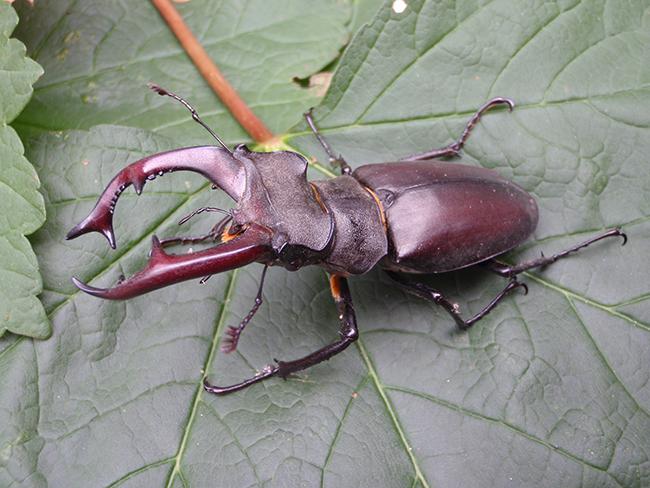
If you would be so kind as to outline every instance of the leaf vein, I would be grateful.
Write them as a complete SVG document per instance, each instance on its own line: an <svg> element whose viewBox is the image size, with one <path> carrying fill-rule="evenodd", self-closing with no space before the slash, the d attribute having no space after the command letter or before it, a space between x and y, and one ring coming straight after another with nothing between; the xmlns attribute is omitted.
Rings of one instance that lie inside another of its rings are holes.
<svg viewBox="0 0 650 488"><path fill-rule="evenodd" d="M415 472L415 476L422 484L424 488L429 488L429 484L421 470L418 462L409 443L404 430L399 420L397 413L391 403L386 393L385 388L379 379L378 375L361 339L357 339L356 345L369 372L369 375L383 402L390 417L394 427L397 432L405 451L411 462Z"/></svg>
<svg viewBox="0 0 650 488"><path fill-rule="evenodd" d="M139 468L128 473L112 483L107 488L115 488L122 484L123 482L127 481L133 477L152 468L158 467L171 462L175 458L171 457L147 464Z"/></svg>
<svg viewBox="0 0 650 488"><path fill-rule="evenodd" d="M326 470L341 432L345 420L351 408L354 401L354 396L350 395L346 406L336 428L332 441L325 458L321 471L321 480L320 487L324 488L324 479ZM360 391L368 380L370 376L364 376L354 389L354 391Z"/></svg>
<svg viewBox="0 0 650 488"><path fill-rule="evenodd" d="M384 387L388 390L396 391L418 397L436 404L450 410L455 411L481 421L497 424L506 428L514 433L523 437L531 441L542 445L552 452L556 452L561 455L576 462L581 465L606 473L618 486L622 486L614 477L603 468L581 459L559 447L555 447L542 439L536 437L501 419L490 417L482 414L475 411L466 409L459 405L454 404L428 394L403 387L391 385L387 385Z"/></svg>

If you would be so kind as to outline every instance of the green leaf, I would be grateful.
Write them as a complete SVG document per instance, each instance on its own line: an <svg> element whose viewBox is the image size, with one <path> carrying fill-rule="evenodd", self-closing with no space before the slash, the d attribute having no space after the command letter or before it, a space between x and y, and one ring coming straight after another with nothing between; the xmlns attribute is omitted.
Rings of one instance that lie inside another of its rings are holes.
<svg viewBox="0 0 650 488"><path fill-rule="evenodd" d="M203 370L218 384L241 381L275 358L291 359L311 352L336 338L337 318L323 270L311 266L294 273L271 268L264 290L265 303L241 339L238 352L227 356L217 351L224 329L247 315L257 291L261 265L213 277L203 286L188 282L124 302L103 301L77 292L68 279L73 275L102 287L136 271L146 262L151 237L206 232L215 219L194 218L180 230L175 222L200 205L227 205L227 198L193 175L173 174L149 183L139 198L129 190L122 195L115 214L118 248L113 252L100 235L64 241L65 232L91 209L100 191L120 168L142 156L206 138L179 106L137 91L149 79L189 96L201 111L210 96L149 6L101 2L64 3L58 15L37 5L20 32L30 51L49 69L21 122L28 157L38 166L45 192L49 220L34 240L47 291L42 295L55 332L49 341L7 338L0 342L1 485L50 486L550 486L645 486L650 477L649 300L650 176L646 163L650 148L650 71L648 60L650 9L644 0L528 3L511 0L408 2L407 10L397 15L390 1L348 47L316 119L334 148L354 165L383 161L446 144L455 139L474 110L492 96L511 96L519 104L513 113L494 109L475 129L462 155L465 162L493 168L531 191L540 205L540 223L532 240L506 259L513 262L560 250L606 228L621 224L631 240L624 248L616 240L604 241L546 269L525 274L529 295L513 295L467 333L456 331L448 316L431 304L403 295L378 271L350 280L362 338L346 352L287 381L273 379L226 397L209 396L201 388ZM313 70L327 64L339 49L327 28L336 17L341 32L350 10L319 2L334 13L289 24L293 12L307 12L302 2L273 2L266 12L242 8L238 23L226 16L241 2L190 2L181 7L202 39L215 39L232 26L231 39L214 50L248 91L249 100L275 130L283 130L314 99L295 85L284 99L272 69L304 55L293 34L313 35ZM480 270L468 270L426 280L457 300L464 315L478 312L504 286L503 280ZM301 124L284 138L285 142L323 161L327 159ZM232 142L244 137L218 107L210 122ZM85 33L67 52L58 71L52 57L76 28ZM99 97L85 105L78 88L93 81ZM251 50L250 38L275 40ZM212 24L223 15L230 21L218 31ZM249 80L252 65L268 76ZM239 28L253 23L259 28L238 36Z"/></svg>
<svg viewBox="0 0 650 488"><path fill-rule="evenodd" d="M42 338L49 337L51 330L44 310L36 295L43 289L37 261L30 244L25 236L37 230L45 221L45 210L42 196L38 192L40 183L34 169L24 155L23 146L14 129L7 125L13 120L27 103L32 93L32 85L42 73L40 66L25 56L25 45L9 37L19 20L13 8L3 1L0 5L0 87L0 168L0 337L7 331Z"/></svg>
<svg viewBox="0 0 650 488"><path fill-rule="evenodd" d="M147 82L154 82L191 100L207 124L216 128L225 140L246 141L248 137L208 87L154 7L148 2L115 1L108 5L100 0L86 1L80 6L73 0L63 0L51 5L23 9L18 35L28 46L33 57L43 65L47 74L37 85L33 99L20 118L21 124L48 130L87 129L97 124L116 123L150 129L188 145L205 142L205 134L179 106L147 89ZM296 122L296 115L317 102L315 91L302 89L294 80L307 77L335 58L350 35L343 27L349 16L349 8L331 1L313 2L308 10L300 2L257 0L240 2L230 1L198 1L176 5L185 20L225 76L259 117L266 121L272 131L280 133Z"/></svg>

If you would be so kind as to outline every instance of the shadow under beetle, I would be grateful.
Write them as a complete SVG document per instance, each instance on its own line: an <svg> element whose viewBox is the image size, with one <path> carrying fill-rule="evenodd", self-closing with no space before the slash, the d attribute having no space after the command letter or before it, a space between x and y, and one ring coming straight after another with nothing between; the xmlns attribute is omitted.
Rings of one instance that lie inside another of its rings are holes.
<svg viewBox="0 0 650 488"><path fill-rule="evenodd" d="M537 204L531 195L494 171L478 167L442 162L435 159L457 156L473 128L485 112L496 105L506 105L511 111L515 104L507 98L495 98L486 103L470 119L458 140L446 147L408 156L397 162L365 165L353 170L341 156L337 157L316 127L310 112L305 114L306 121L334 165L340 166L342 176L322 181L306 180L307 160L292 151L252 152L243 144L230 150L184 99L155 85L150 85L157 93L176 99L189 109L194 119L210 132L220 145L182 148L148 156L124 168L108 185L91 213L67 234L68 240L92 231L104 234L112 248L117 247L111 221L118 197L131 184L139 195L146 181L168 172L184 170L200 173L237 202L237 207L229 211L204 206L184 218L181 223L201 212L221 212L226 214L207 235L160 240L154 235L149 263L133 276L108 289L95 288L73 278L74 284L88 294L107 299L126 299L184 280L208 276L257 262L265 265L254 306L237 327L228 327L221 349L227 352L235 351L240 335L262 303L262 289L267 266L279 265L293 271L307 265L320 265L330 274L330 288L341 319L338 340L302 358L268 365L253 377L232 386L216 386L203 379L206 391L217 394L231 393L273 376L284 377L329 359L344 350L359 337L347 276L365 273L375 266L382 267L401 289L444 307L461 329L466 329L490 312L505 296L520 287L527 293L527 286L516 279L521 272L544 266L606 237L622 236L624 245L628 237L618 228L610 229L560 253L507 267L493 258L519 245L533 233L538 220ZM462 318L456 305L430 286L406 278L403 274L444 273L480 263L508 280L502 291L476 315L468 319ZM168 245L193 243L214 240L216 246L184 255L167 254L163 248Z"/></svg>

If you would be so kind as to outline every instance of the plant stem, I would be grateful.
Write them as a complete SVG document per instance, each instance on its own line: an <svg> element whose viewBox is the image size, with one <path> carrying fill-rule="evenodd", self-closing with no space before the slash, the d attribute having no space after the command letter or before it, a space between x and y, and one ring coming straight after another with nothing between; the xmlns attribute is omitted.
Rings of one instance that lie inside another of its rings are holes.
<svg viewBox="0 0 650 488"><path fill-rule="evenodd" d="M252 111L226 79L186 24L170 0L151 0L194 64L213 90L239 123L254 140L259 143L267 142L274 137L272 133L265 125Z"/></svg>

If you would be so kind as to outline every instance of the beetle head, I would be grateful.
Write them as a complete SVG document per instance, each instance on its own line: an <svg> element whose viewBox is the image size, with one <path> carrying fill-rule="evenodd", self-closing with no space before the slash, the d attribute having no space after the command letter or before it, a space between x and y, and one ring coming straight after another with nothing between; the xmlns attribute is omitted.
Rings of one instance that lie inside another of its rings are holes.
<svg viewBox="0 0 650 488"><path fill-rule="evenodd" d="M66 234L69 240L89 232L98 232L104 235L112 248L117 247L112 222L115 207L120 195L132 184L139 195L146 182L169 172L186 170L200 173L238 202L232 213L232 222L223 242L199 252L182 255L167 254L154 235L150 260L142 271L109 289L91 287L75 278L73 283L85 292L107 299L126 299L177 282L230 270L256 261L268 264L280 264L290 268L296 268L315 259L326 251L332 239L334 223L306 178L307 161L297 153L285 151L263 153L251 152L242 144L232 152L225 148L210 146L183 148L149 156L128 166L118 173L108 185L90 214Z"/></svg>

